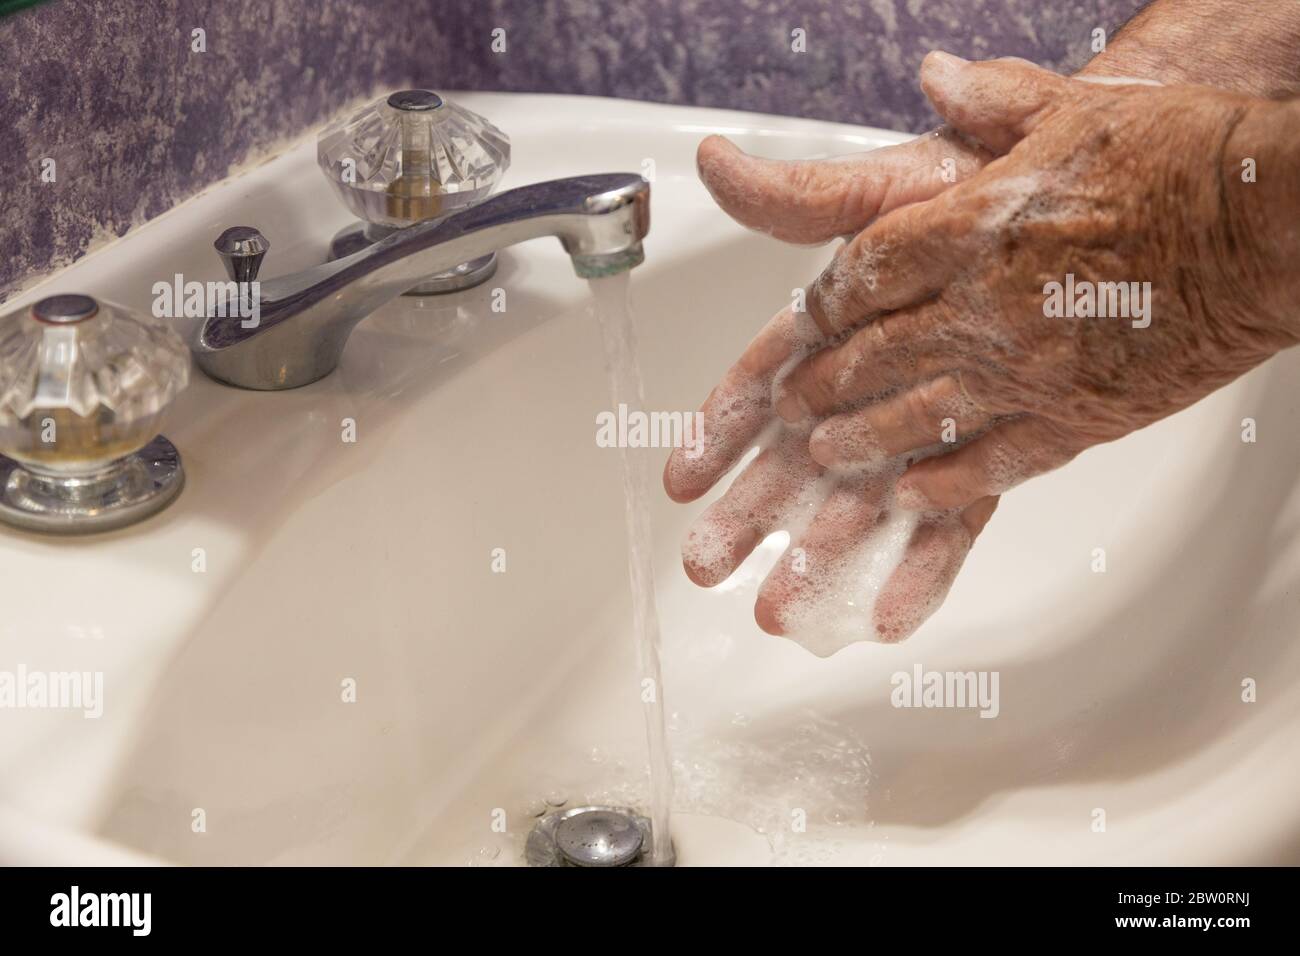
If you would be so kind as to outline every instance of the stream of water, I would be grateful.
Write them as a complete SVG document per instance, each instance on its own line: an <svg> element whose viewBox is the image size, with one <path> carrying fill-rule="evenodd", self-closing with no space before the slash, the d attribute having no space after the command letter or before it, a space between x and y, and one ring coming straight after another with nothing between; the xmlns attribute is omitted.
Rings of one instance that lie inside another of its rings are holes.
<svg viewBox="0 0 1300 956"><path fill-rule="evenodd" d="M657 865L669 864L673 855L670 836L670 809L673 792L672 767L668 751L660 666L660 632L655 585L646 456L643 449L620 448L624 493L629 565L640 694L644 713L649 759L652 835L651 862ZM629 275L625 273L589 281L603 338L611 399L614 409L625 403L629 410L643 410L644 394L629 301Z"/></svg>

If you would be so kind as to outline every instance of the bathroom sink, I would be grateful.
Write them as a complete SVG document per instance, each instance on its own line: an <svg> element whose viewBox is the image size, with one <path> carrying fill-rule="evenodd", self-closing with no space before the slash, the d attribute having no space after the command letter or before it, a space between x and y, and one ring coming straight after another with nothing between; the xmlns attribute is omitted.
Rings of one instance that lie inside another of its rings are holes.
<svg viewBox="0 0 1300 956"><path fill-rule="evenodd" d="M600 338L586 285L550 238L503 250L496 278L466 293L395 300L358 326L335 373L303 389L257 393L218 385L195 370L164 431L184 456L188 486L168 510L133 528L70 540L0 530L0 670L103 672L103 716L34 708L0 712L0 861L50 863L517 864L534 817L551 805L645 804L645 742L633 648L618 452L596 446L596 414L609 408ZM771 538L729 582L709 592L690 585L679 567L678 542L705 502L683 508L657 496L653 516L670 740L677 765L674 835L680 864L1258 863L1299 862L1300 578L1300 350L1292 350L1192 408L1007 495L940 611L904 645L858 644L824 660L755 626L753 591L785 542ZM692 411L759 326L828 261L831 249L792 248L740 229L715 208L693 172L695 143L716 130L769 157L833 155L901 141L899 134L820 122L578 97L465 93L459 100L511 134L514 160L502 187L597 171L653 172L652 228L631 284L649 409ZM265 277L315 265L350 214L328 192L309 136L296 148L231 178L5 305L74 289L148 311L155 281L222 278L212 241L228 225L257 225L271 242ZM973 709L893 707L894 674L997 671L1000 697L992 720ZM1242 442L1243 418L1256 420L1258 441Z"/></svg>

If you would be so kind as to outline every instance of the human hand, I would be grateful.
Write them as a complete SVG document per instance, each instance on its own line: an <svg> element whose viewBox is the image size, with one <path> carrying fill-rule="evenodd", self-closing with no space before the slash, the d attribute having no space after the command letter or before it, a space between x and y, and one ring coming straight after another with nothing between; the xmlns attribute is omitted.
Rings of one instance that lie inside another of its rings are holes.
<svg viewBox="0 0 1300 956"><path fill-rule="evenodd" d="M775 407L787 422L831 415L810 434L811 458L824 466L846 467L931 446L950 419L962 447L911 465L898 481L897 500L905 508L928 511L962 508L1058 466L1092 445L1112 440L1186 407L1293 342L1257 271L1264 229L1231 194L1242 166L1231 139L1235 128L1267 102L1199 87L1100 86L1066 79L1019 61L970 62L932 53L922 67L922 85L945 121L1002 155L973 177L925 202L902 208L876 221L849 243L808 291L808 311L826 336L851 334L843 343L807 357L784 379ZM1125 316L1108 318L1053 315L1053 284L1069 285L1100 291L1109 311L1130 293Z"/></svg>
<svg viewBox="0 0 1300 956"><path fill-rule="evenodd" d="M772 410L772 391L782 368L826 342L808 318L787 307L764 328L704 404L706 442L697 457L674 451L665 470L664 485L674 501L691 501L704 494L768 433L762 452L695 524L682 548L687 575L703 587L725 581L768 533L792 530L792 546L761 587L754 611L761 628L777 635L793 629L810 642L818 639L805 624L833 624L834 632L810 648L822 654L874 634L884 640L900 640L914 631L943 598L974 540L997 504L993 497L955 514L935 515L883 534L898 463L879 469L826 470L810 458L807 444L812 425L780 426ZM815 243L856 232L880 215L909 202L925 200L985 164L991 155L944 130L901 145L841 159L811 162L776 162L748 157L720 136L701 143L698 162L702 179L723 208L740 222L790 242ZM875 566L860 575L862 553L875 554L891 535L905 553L895 570ZM866 590L879 588L874 601Z"/></svg>

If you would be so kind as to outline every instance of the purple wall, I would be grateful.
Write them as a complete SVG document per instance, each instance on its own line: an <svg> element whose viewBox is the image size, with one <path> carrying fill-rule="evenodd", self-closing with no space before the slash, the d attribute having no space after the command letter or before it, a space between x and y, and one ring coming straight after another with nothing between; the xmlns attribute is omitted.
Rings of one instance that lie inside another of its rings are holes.
<svg viewBox="0 0 1300 956"><path fill-rule="evenodd" d="M94 238L122 234L225 175L230 168L284 144L354 99L381 88L412 84L458 88L575 92L803 115L919 131L933 121L914 81L920 58L934 46L972 57L1019 55L1057 69L1082 64L1093 27L1113 30L1144 3L1139 0L808 0L795 4L770 0L297 0L56 0L0 20L0 56L9 80L0 90L0 161L5 167L0 223L0 295L81 255ZM791 52L791 30L806 30L807 53ZM207 52L191 51L191 30L205 30ZM41 181L41 160L55 159L55 182ZM497 28L505 29L505 53L490 49Z"/></svg>
<svg viewBox="0 0 1300 956"><path fill-rule="evenodd" d="M936 121L915 81L920 62L927 51L938 47L971 59L1016 55L1055 69L1075 69L1088 60L1092 30L1101 26L1110 34L1147 3L1142 0L724 0L475 0L473 19L452 34L455 45L475 48L465 65L471 88L575 92L814 117L920 132ZM507 54L483 53L483 37L496 26L507 29ZM807 53L792 53L791 30L805 30Z"/></svg>

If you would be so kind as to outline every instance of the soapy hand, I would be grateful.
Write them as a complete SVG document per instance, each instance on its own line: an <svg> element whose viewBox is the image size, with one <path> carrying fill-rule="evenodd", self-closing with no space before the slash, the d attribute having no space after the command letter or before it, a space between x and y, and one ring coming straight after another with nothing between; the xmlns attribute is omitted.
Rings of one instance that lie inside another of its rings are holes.
<svg viewBox="0 0 1300 956"><path fill-rule="evenodd" d="M1241 213L1231 191L1243 189L1233 132L1270 102L1200 87L1106 86L1061 77L1021 61L972 62L932 53L922 66L922 87L946 122L1002 156L954 188L877 220L850 242L809 290L808 309L823 334L848 338L803 360L781 383L775 409L788 422L828 416L810 435L811 458L823 465L846 466L933 445L946 418L954 425L959 448L911 465L898 481L896 500L905 508L927 511L961 508L1063 464L1091 445L1112 440L1181 410L1293 342L1257 271L1268 229Z"/></svg>
<svg viewBox="0 0 1300 956"><path fill-rule="evenodd" d="M716 199L736 220L787 241L816 242L857 232L809 291L807 315L783 309L760 334L703 406L709 443L698 460L674 453L664 475L669 495L682 502L700 497L766 435L761 453L696 524L682 550L687 574L705 587L722 582L771 530L790 529L795 540L761 588L755 614L763 629L778 634L828 622L807 609L867 606L872 619L855 638L903 639L939 605L1002 490L1065 462L1090 445L1116 438L1190 404L1296 339L1281 332L1275 303L1253 292L1254 233L1225 197L1225 176L1239 168L1229 145L1238 122L1261 102L1199 88L1095 85L1059 77L1018 60L975 64L932 54L923 68L923 87L956 133L944 132L849 160L786 164L750 159L716 136L700 146L699 171ZM880 537L894 499L915 513L902 559L869 596L843 592L870 577L858 560ZM772 426L773 405L786 424Z"/></svg>
<svg viewBox="0 0 1300 956"><path fill-rule="evenodd" d="M762 452L697 522L682 549L687 574L697 585L712 586L724 581L768 534L781 529L802 532L761 587L755 611L759 625L772 634L784 634L805 609L828 603L832 614L844 612L846 603L863 606L869 595L828 594L844 587L845 565L877 529L888 510L896 468L826 470L809 456L811 424L779 426L772 408L773 393L780 371L826 342L808 316L786 307L768 323L703 405L707 441L697 458L679 450L671 456L663 476L669 496L682 503L701 497L766 436ZM750 158L720 136L704 140L699 151L700 176L720 205L738 222L792 243L819 243L854 233L890 210L929 198L986 164L992 154L946 130L904 144L846 158L821 161L780 162ZM871 617L856 638L869 639L868 626L883 640L900 640L909 635L942 600L975 538L993 512L997 499L988 498L953 514L926 516L910 533L902 560L867 607Z"/></svg>

